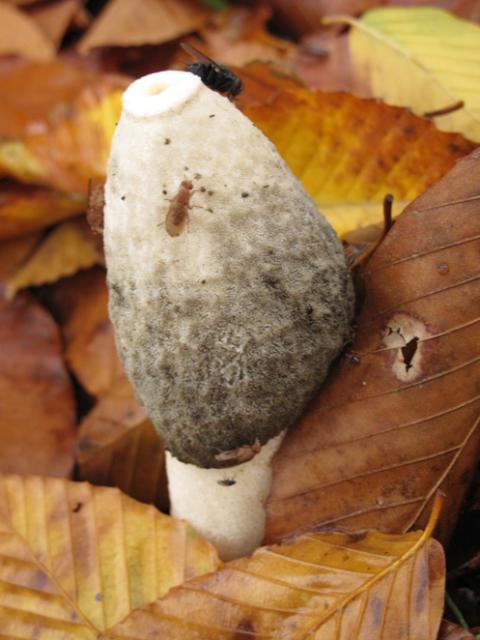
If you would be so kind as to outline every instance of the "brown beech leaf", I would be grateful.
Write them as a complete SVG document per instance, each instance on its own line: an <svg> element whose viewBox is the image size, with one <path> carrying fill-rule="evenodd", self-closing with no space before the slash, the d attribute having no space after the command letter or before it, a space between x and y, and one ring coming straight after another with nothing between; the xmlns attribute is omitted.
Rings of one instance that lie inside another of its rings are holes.
<svg viewBox="0 0 480 640"><path fill-rule="evenodd" d="M83 54L96 47L115 46L130 46L150 44L158 44L173 40L181 36L197 30L204 24L210 13L195 0L143 0L139 3L135 0L111 0L78 45L78 50Z"/></svg>
<svg viewBox="0 0 480 640"><path fill-rule="evenodd" d="M464 18L475 21L480 21L480 8L478 0L334 0L297 0L293 2L289 0L269 0L275 10L275 15L284 28L295 35L302 35L316 30L322 27L322 21L324 17L332 15L347 15L358 16L371 9L384 6L434 6L448 10Z"/></svg>
<svg viewBox="0 0 480 640"><path fill-rule="evenodd" d="M0 55L16 55L25 58L37 61L47 61L52 59L55 54L55 48L49 38L35 22L34 20L25 13L15 7L4 2L0 2Z"/></svg>
<svg viewBox="0 0 480 640"><path fill-rule="evenodd" d="M0 297L4 295L5 281L19 268L21 264L27 260L34 250L39 241L41 236L40 232L29 234L17 239L0 241Z"/></svg>
<svg viewBox="0 0 480 640"><path fill-rule="evenodd" d="M61 220L77 215L85 209L86 203L86 195L79 193L63 193L44 188L17 184L11 181L5 180L0 182L0 239L19 237L32 231L43 228Z"/></svg>
<svg viewBox="0 0 480 640"><path fill-rule="evenodd" d="M443 620L440 627L438 636L437 640L475 640L473 635L466 629L462 628L462 627L447 620Z"/></svg>
<svg viewBox="0 0 480 640"><path fill-rule="evenodd" d="M292 59L295 49L294 45L286 40L274 36L267 30L267 23L271 16L271 9L263 3L253 7L234 7L218 14L204 27L200 31L201 40L186 40L192 44L210 57L225 65L240 67L254 61L261 61L274 62L290 69ZM180 59L185 61L185 52Z"/></svg>
<svg viewBox="0 0 480 640"><path fill-rule="evenodd" d="M28 10L29 15L34 19L41 29L49 38L56 48L58 48L69 27L75 19L81 9L82 4L80 0L60 0L46 5L36 5Z"/></svg>
<svg viewBox="0 0 480 640"><path fill-rule="evenodd" d="M339 35L328 32L315 32L303 38L301 43L296 52L293 67L297 76L311 89L317 89L325 91L342 91L352 93L355 86L355 94L359 95L358 85L354 84L350 59L347 34Z"/></svg>
<svg viewBox="0 0 480 640"><path fill-rule="evenodd" d="M75 420L75 408L71 383L63 361L58 328L49 314L29 296L22 294L10 303L0 298L0 469L4 472L31 473L40 473L58 476L69 476L73 465L73 444Z"/></svg>
<svg viewBox="0 0 480 640"><path fill-rule="evenodd" d="M113 331L108 314L108 292L105 280L105 271L100 268L94 268L61 280L51 287L47 294L48 302L60 325L65 345L65 357L67 364L83 387L91 394L97 396L108 392L116 380L123 375L123 369L117 355Z"/></svg>
<svg viewBox="0 0 480 640"><path fill-rule="evenodd" d="M0 82L2 89L2 99L0 103L0 173L28 183L52 187L61 191L86 193L90 179L100 179L104 176L111 138L120 113L121 95L129 80L123 76L99 73L73 64L56 60L49 63L39 64L28 63L0 66Z"/></svg>
<svg viewBox="0 0 480 640"><path fill-rule="evenodd" d="M209 640L237 640L251 638L283 638L290 640L324 639L413 640L435 640L443 611L444 562L442 546L430 537L433 522L424 533L419 531L401 536L390 536L373 532L356 535L341 533L309 534L285 545L257 549L251 557L229 562L217 573L189 581L171 591L167 596L142 610L132 612L128 618L107 633L107 638L139 640L154 638Z"/></svg>
<svg viewBox="0 0 480 640"><path fill-rule="evenodd" d="M97 243L84 218L65 222L54 228L43 240L29 257L6 281L6 298L12 298L20 290L25 288L54 282L63 277L69 276L81 270L102 262L102 257L97 247Z"/></svg>
<svg viewBox="0 0 480 640"><path fill-rule="evenodd" d="M98 638L101 632L123 619L132 609L144 606L166 593L169 589L187 579L217 569L219 562L213 547L192 531L185 522L169 518L151 506L141 505L113 488L93 487L87 483L75 483L52 478L9 476L0 476L0 573L2 584L0 595L0 635L4 638L63 638L85 640Z"/></svg>
<svg viewBox="0 0 480 640"><path fill-rule="evenodd" d="M480 152L476 151L461 161L442 180L414 202L402 214L368 264L364 275L366 298L357 323L357 334L350 352L346 353L300 422L290 431L273 462L273 484L267 507L266 539L272 542L293 531L341 526L351 531L369 527L400 532L424 524L433 495L439 488L447 495L437 535L446 540L452 529L479 454L480 386L480 260Z"/></svg>
<svg viewBox="0 0 480 640"><path fill-rule="evenodd" d="M164 449L162 443L135 397L132 387L126 377L121 377L106 394L101 397L94 408L80 424L76 446L78 471L80 478L96 484L117 486L128 495L140 501L154 504L163 510L168 510L168 496L165 469Z"/></svg>
<svg viewBox="0 0 480 640"><path fill-rule="evenodd" d="M398 214L406 204L442 177L453 165L458 158L472 151L475 145L459 135L439 132L432 123L403 109L341 93L313 92L295 85L290 79L275 78L267 65L252 65L239 71L246 88L239 98L238 105L272 141L290 168L340 235L357 227L382 221L383 215L382 201L388 192L394 196L394 214Z"/></svg>

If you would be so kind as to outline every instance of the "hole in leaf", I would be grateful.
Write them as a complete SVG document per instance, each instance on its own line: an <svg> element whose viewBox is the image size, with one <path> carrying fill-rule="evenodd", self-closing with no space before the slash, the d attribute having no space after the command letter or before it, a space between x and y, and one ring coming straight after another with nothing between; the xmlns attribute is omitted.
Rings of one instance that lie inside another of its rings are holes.
<svg viewBox="0 0 480 640"><path fill-rule="evenodd" d="M405 365L407 372L413 366L412 361L417 350L418 343L419 337L415 336L404 345L401 349L402 354Z"/></svg>

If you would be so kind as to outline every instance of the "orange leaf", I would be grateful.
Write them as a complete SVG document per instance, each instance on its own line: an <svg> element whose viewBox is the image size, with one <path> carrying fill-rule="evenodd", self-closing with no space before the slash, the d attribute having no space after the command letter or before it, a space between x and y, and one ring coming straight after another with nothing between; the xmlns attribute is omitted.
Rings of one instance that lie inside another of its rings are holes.
<svg viewBox="0 0 480 640"><path fill-rule="evenodd" d="M9 181L1 181L0 186L0 239L18 237L35 230L40 229L66 218L76 215L85 209L86 203L85 195L77 193L62 193L43 188L19 185Z"/></svg>
<svg viewBox="0 0 480 640"><path fill-rule="evenodd" d="M101 395L109 391L116 380L123 375L123 370L117 355L113 330L108 315L108 293L105 281L105 271L99 268L81 272L70 278L59 281L48 293L48 300L60 325L65 344L65 357L68 365L84 388L92 395Z"/></svg>
<svg viewBox="0 0 480 640"><path fill-rule="evenodd" d="M55 54L55 49L49 38L27 14L5 2L0 2L0 55L15 55L37 61L44 61L51 60Z"/></svg>
<svg viewBox="0 0 480 640"><path fill-rule="evenodd" d="M53 229L23 264L6 280L6 298L12 298L20 290L32 286L37 286L56 281L61 278L71 275L82 269L88 268L102 261L102 257L97 247L96 241L86 223L84 218L62 223Z"/></svg>
<svg viewBox="0 0 480 640"><path fill-rule="evenodd" d="M201 5L189 0L143 0L139 3L135 0L111 0L78 45L78 50L83 54L96 47L115 46L129 46L164 43L199 29L205 22L209 14Z"/></svg>
<svg viewBox="0 0 480 640"><path fill-rule="evenodd" d="M98 487L51 478L8 476L0 476L0 574L2 582L0 597L0 633L2 637L96 639L100 632L120 621L134 608L142 607L166 593L170 588L189 578L215 569L220 564L212 546L202 540L183 522L169 518L150 506L142 505L123 495L118 489Z"/></svg>
<svg viewBox="0 0 480 640"><path fill-rule="evenodd" d="M139 640L161 637L170 639L223 640L246 638L284 638L289 640L363 638L370 640L400 638L404 640L435 640L443 611L444 567L443 551L439 542L429 539L433 522L428 530L399 536L389 536L375 532L351 535L340 533L306 535L289 544L259 549L250 557L228 563L217 573L190 581L174 589L164 598L140 611L135 611L125 620L107 633L107 638Z"/></svg>
<svg viewBox="0 0 480 640"><path fill-rule="evenodd" d="M382 202L385 195L390 192L394 197L394 213L400 213L404 205L437 181L450 169L458 158L470 152L476 146L459 135L439 132L433 124L403 109L388 106L373 100L363 100L347 94L311 92L273 77L267 68L255 65L241 71L240 75L245 81L245 91L238 101L241 108L273 142L290 168L340 235L354 228L382 220Z"/></svg>
<svg viewBox="0 0 480 640"><path fill-rule="evenodd" d="M445 178L406 208L369 263L364 274L366 299L357 323L357 335L351 351L345 355L301 421L290 431L273 462L272 491L267 504L267 540L274 541L295 530L339 526L352 530L371 526L383 530L404 531L424 523L433 494L440 488L447 494L438 535L448 538L478 458L480 405L478 382L480 373L480 276L478 256L480 244L480 154L476 151L458 163Z"/></svg>
<svg viewBox="0 0 480 640"><path fill-rule="evenodd" d="M0 172L26 182L54 187L60 191L87 192L89 179L101 178L104 174L112 135L120 113L121 93L129 81L124 77L98 73L56 60L50 63L36 64L4 65L0 67L0 80L3 98L0 102Z"/></svg>
<svg viewBox="0 0 480 640"><path fill-rule="evenodd" d="M76 448L77 454L77 461L80 478L96 484L116 486L132 497L143 502L153 503L164 511L168 510L168 495L165 468L165 458L162 442L136 399L131 386L126 377L121 377L106 394L101 397L95 407L80 424Z"/></svg>

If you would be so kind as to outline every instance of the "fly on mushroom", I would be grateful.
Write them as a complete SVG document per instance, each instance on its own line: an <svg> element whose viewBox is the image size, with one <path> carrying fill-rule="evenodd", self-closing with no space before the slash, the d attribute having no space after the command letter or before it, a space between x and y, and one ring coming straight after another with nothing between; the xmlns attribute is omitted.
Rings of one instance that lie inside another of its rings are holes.
<svg viewBox="0 0 480 640"><path fill-rule="evenodd" d="M173 237L179 236L182 232L188 219L188 213L189 203L193 188L193 183L189 180L183 180L180 185L179 190L172 200L166 215L165 224L166 230L169 235Z"/></svg>
<svg viewBox="0 0 480 640"><path fill-rule="evenodd" d="M230 101L240 94L243 88L242 80L226 67L217 63L203 54L192 46L185 43L181 43L182 48L197 61L187 65L186 70L191 73L200 77L203 83L211 89L221 93L225 93Z"/></svg>

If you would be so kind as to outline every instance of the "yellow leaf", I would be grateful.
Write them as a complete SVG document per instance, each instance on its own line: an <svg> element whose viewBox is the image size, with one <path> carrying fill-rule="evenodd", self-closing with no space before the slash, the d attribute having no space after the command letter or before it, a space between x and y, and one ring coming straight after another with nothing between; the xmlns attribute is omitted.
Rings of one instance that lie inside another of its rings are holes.
<svg viewBox="0 0 480 640"><path fill-rule="evenodd" d="M365 639L434 640L437 635L443 609L444 577L444 560L442 546L430 537L438 511L438 501L427 529L402 535L388 535L376 532L349 535L344 533L308 534L289 544L258 549L251 557L229 562L217 573L190 581L174 589L165 597L141 611L136 611L106 634L107 638L141 640L155 638L209 640L233 640L243 638L303 640Z"/></svg>
<svg viewBox="0 0 480 640"><path fill-rule="evenodd" d="M312 92L300 87L293 87L289 81L282 82L270 95L262 93L254 101L257 81L263 93L267 85L280 82L265 74L265 68L252 67L240 75L245 82L245 96L239 102L243 110L272 141L290 168L316 202L320 211L326 216L340 236L355 228L382 221L383 217L382 201L388 192L394 196L394 214L399 214L405 205L441 178L454 164L456 160L473 149L474 145L462 136L438 131L433 124L403 109L388 106L373 100L363 100L354 96L340 93Z"/></svg>
<svg viewBox="0 0 480 640"><path fill-rule="evenodd" d="M132 609L145 606L188 578L213 570L218 567L218 559L211 545L201 540L185 523L163 515L151 506L142 505L122 494L118 489L99 487L51 478L2 475L0 481L0 637L5 638L53 638L92 639L125 617Z"/></svg>
<svg viewBox="0 0 480 640"><path fill-rule="evenodd" d="M95 240L86 224L85 219L81 218L73 221L64 222L53 229L51 233L44 239L33 253L6 282L6 299L12 299L18 291L25 288L53 282L99 263L102 259Z"/></svg>
<svg viewBox="0 0 480 640"><path fill-rule="evenodd" d="M464 101L464 107L446 115L435 117L435 123L442 130L460 132L473 140L480 141L480 25L460 19L443 10L429 7L377 9L366 13L358 21L348 16L341 19L354 27L350 33L349 40L354 76L360 87L368 87L372 95L394 105L407 106L419 115L445 108L459 101Z"/></svg>
<svg viewBox="0 0 480 640"><path fill-rule="evenodd" d="M0 80L4 100L0 101L0 175L6 175L28 183L52 187L60 191L87 193L89 181L104 177L112 135L121 110L121 95L130 80L126 77L96 72L59 60L41 64L25 63L0 69Z"/></svg>

